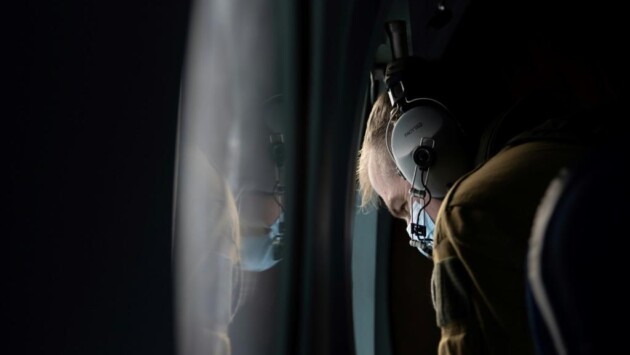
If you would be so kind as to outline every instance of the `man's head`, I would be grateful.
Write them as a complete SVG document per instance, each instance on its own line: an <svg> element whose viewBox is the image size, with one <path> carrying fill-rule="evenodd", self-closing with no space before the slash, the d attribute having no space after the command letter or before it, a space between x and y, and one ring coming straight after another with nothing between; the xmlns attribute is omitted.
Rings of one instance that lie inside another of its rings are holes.
<svg viewBox="0 0 630 355"><path fill-rule="evenodd" d="M391 125L397 126L394 122L400 119L406 119L394 114L387 95L383 94L377 100L373 107L369 118L364 141L361 151L357 171L363 208L377 205L379 196L393 216L406 222L411 246L415 247L424 255L431 258L433 246L434 222L441 204L441 199L431 197L430 191L423 181L424 194L420 194L418 190L413 188L411 183L401 175L388 149L388 139L392 134L392 130L387 127ZM419 175L421 179L427 171L423 170ZM419 126L411 129L412 131L421 130Z"/></svg>
<svg viewBox="0 0 630 355"><path fill-rule="evenodd" d="M397 168L388 151L387 146L388 134L391 138L391 130L386 127L396 121L397 115L390 117L392 107L386 94L382 94L378 98L373 107L368 121L363 145L360 153L357 171L357 175L361 197L361 208L367 208L377 206L380 197L392 215L397 218L402 219L410 224L410 214L412 207L410 203L410 194L411 184L397 173ZM439 202L436 198L426 208L430 216L435 220L439 207Z"/></svg>

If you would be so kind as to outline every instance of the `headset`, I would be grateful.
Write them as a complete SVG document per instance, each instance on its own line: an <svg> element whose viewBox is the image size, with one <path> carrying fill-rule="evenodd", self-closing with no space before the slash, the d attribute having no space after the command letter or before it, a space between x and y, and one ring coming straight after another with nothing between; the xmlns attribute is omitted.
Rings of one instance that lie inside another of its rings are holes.
<svg viewBox="0 0 630 355"><path fill-rule="evenodd" d="M424 223L420 223L421 213L433 198L444 199L448 191L455 181L469 171L470 161L466 153L463 131L446 106L437 100L426 96L422 87L430 86L434 80L439 79L439 74L432 73L428 62L421 59L408 56L406 29L404 21L387 22L386 30L390 39L394 60L387 65L384 79L392 109L385 133L385 143L390 156L395 163L398 174L411 184L409 207L411 213L410 226L410 246L416 248L424 255L431 258L433 249L433 234L427 231L426 210ZM422 207L416 212L413 207L416 198L423 200Z"/></svg>
<svg viewBox="0 0 630 355"><path fill-rule="evenodd" d="M431 198L443 199L455 181L469 171L471 161L466 152L464 134L459 124L445 105L435 99L421 95L420 85L427 86L417 74L424 72L420 67L429 63L407 55L405 25L403 21L389 22L386 26L395 60L386 67L385 82L392 109L386 131L386 146L391 157L395 163L398 173L412 185L412 192L422 197L428 192Z"/></svg>

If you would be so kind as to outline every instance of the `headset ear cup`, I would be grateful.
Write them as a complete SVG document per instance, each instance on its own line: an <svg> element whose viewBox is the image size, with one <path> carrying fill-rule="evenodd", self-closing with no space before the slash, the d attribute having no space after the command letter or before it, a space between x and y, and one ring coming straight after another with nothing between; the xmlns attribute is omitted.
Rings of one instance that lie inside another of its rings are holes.
<svg viewBox="0 0 630 355"><path fill-rule="evenodd" d="M269 137L270 139L270 147L269 149L270 153L270 157L273 162L278 168L282 168L284 164L285 158L284 136L280 133L271 133Z"/></svg>
<svg viewBox="0 0 630 355"><path fill-rule="evenodd" d="M271 156L272 160L276 165L278 167L283 167L285 158L285 154L284 147L282 143L276 143L272 145L271 150Z"/></svg>
<svg viewBox="0 0 630 355"><path fill-rule="evenodd" d="M421 170L427 170L434 163L435 157L435 151L431 147L425 146L420 146L414 150L412 156L415 163Z"/></svg>

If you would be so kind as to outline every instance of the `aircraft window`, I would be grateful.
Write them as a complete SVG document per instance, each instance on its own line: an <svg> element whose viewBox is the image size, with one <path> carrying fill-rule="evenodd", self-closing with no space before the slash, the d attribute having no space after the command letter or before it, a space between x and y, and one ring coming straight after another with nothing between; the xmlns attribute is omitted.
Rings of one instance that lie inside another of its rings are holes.
<svg viewBox="0 0 630 355"><path fill-rule="evenodd" d="M199 0L193 4L184 74L181 90L182 101L180 119L174 249L176 277L176 298L177 346L178 354L274 354L277 343L277 325L280 319L280 277L286 263L286 222L291 216L286 208L289 186L286 178L288 147L293 138L287 127L287 106L290 96L284 82L287 66L281 62L288 57L279 30L285 14L274 0L246 1L218 0Z"/></svg>

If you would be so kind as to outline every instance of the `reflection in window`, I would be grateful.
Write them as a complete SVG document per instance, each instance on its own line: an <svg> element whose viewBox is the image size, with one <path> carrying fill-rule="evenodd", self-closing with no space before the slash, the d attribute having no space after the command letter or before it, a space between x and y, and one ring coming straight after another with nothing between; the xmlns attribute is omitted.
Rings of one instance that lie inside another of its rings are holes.
<svg viewBox="0 0 630 355"><path fill-rule="evenodd" d="M273 0L198 0L193 7L182 93L174 247L177 299L176 311L178 354L272 354L278 310L278 280L284 249L285 150L284 112L281 80L278 30L279 16Z"/></svg>

